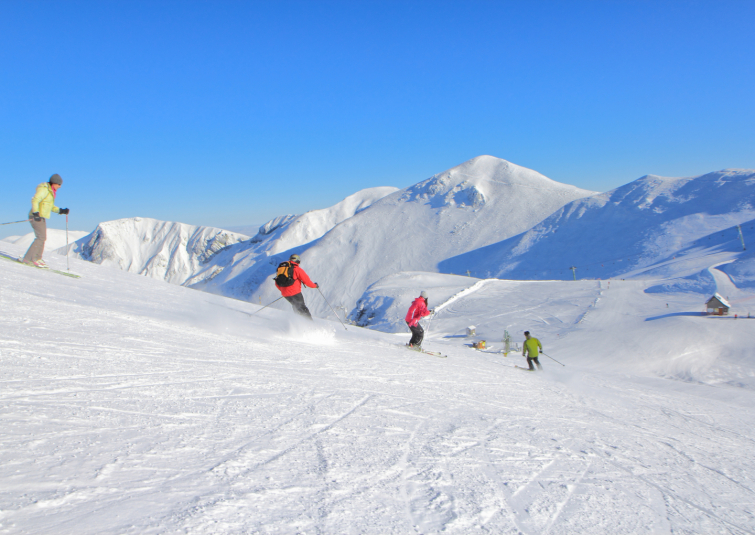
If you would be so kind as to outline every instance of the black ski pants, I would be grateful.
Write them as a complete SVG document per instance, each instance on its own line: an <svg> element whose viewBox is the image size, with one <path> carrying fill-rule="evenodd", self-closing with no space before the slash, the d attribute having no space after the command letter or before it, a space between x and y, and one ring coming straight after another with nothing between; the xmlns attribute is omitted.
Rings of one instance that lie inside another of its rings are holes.
<svg viewBox="0 0 755 535"><path fill-rule="evenodd" d="M409 343L410 345L417 346L421 345L424 335L424 329L418 324L414 326L408 326L412 333L412 337Z"/></svg>
<svg viewBox="0 0 755 535"><path fill-rule="evenodd" d="M536 364L538 369L542 370L542 367L539 362L538 357L530 358L528 355L527 360L530 370L534 371L535 369L533 365L533 361Z"/></svg>
<svg viewBox="0 0 755 535"><path fill-rule="evenodd" d="M285 298L288 302L292 304L294 311L298 314L308 318L308 319L312 320L312 316L305 303L302 293L301 292L292 296L285 296Z"/></svg>

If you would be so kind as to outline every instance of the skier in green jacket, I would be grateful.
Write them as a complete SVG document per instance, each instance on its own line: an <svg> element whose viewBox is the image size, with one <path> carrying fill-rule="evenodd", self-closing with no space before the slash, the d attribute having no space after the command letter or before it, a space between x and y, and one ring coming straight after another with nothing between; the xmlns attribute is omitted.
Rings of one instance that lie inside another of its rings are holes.
<svg viewBox="0 0 755 535"><path fill-rule="evenodd" d="M530 371L534 371L533 361L536 364L538 369L542 371L542 367L539 362L538 358L539 354L539 350L542 351L542 344L537 338L531 337L529 331L525 331L524 334L526 339L523 344L523 356L526 356Z"/></svg>
<svg viewBox="0 0 755 535"><path fill-rule="evenodd" d="M28 215L30 222L35 234L35 238L25 255L21 261L41 268L46 268L48 267L42 259L46 237L46 219L50 218L50 213L54 212L62 215L66 215L70 212L68 208L58 208L55 204L55 198L58 190L62 185L62 178L57 174L53 174L48 181L38 185L35 194L32 198L31 203L31 209Z"/></svg>

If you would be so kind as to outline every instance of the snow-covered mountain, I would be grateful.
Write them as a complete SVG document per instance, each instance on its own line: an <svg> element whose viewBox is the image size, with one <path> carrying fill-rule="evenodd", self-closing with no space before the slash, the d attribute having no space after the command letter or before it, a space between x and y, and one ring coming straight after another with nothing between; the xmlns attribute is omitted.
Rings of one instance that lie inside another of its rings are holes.
<svg viewBox="0 0 755 535"><path fill-rule="evenodd" d="M303 250L309 244L320 238L335 226L359 213L384 197L398 190L393 187L376 187L362 190L349 196L337 204L325 209L313 210L301 215L283 215L269 221L260 227L258 233L247 242L230 248L219 255L190 278L186 284L194 288L248 300L256 289L282 259L287 259L293 250Z"/></svg>
<svg viewBox="0 0 755 535"><path fill-rule="evenodd" d="M251 242L257 244L264 244L264 247L256 247L257 252L262 249L270 255L274 255L311 242L323 236L335 226L358 213L364 210L377 201L399 190L394 187L376 187L362 190L349 196L337 204L325 209L313 210L299 216L291 215L280 216L269 221L260 227L258 234L253 237Z"/></svg>
<svg viewBox="0 0 755 535"><path fill-rule="evenodd" d="M216 253L226 247L249 239L249 237L220 229L137 217L101 223L93 232L69 246L68 250L72 256L100 264L114 265L126 271L141 274L173 283L182 284L199 270ZM66 254L67 248L58 249L61 254Z"/></svg>
<svg viewBox="0 0 755 535"><path fill-rule="evenodd" d="M437 271L438 263L451 256L489 244L525 231L568 202L595 193L553 181L536 172L491 156L480 156L412 186L388 195L338 224L316 241L290 240L269 250L269 258L253 257L236 247L217 257L217 262L231 261L230 268L197 287L228 296L265 301L275 299L277 291L269 279L277 264L293 252L301 254L303 267L314 281L320 283L323 292L333 306L343 306L350 311L367 287L385 276L402 271ZM317 297L310 300L311 309L318 315L326 315L331 311L323 299Z"/></svg>
<svg viewBox="0 0 755 535"><path fill-rule="evenodd" d="M287 215L272 219L260 227L257 234L252 237L217 228L196 226L144 218L121 219L100 224L95 231L80 239L69 247L72 255L97 263L114 265L124 270L179 284L201 286L221 273L230 279L260 258L266 260L269 256L307 243L320 237L334 226L369 206L374 202L398 189L391 187L377 187L363 190L348 197L330 208L311 211L299 216ZM58 252L65 254L65 249Z"/></svg>
<svg viewBox="0 0 755 535"><path fill-rule="evenodd" d="M728 273L744 285L755 284L755 260L740 248L738 223L747 237L755 212L755 171L727 170L695 177L669 178L649 175L609 192L598 194L553 181L537 173L491 156L481 156L403 190L376 188L360 191L332 207L303 214L281 216L262 225L254 237L245 241L224 239L192 250L193 264L184 258L179 268L169 267L177 241L166 234L126 232L120 239L117 232L97 232L76 244L80 257L100 261L108 259L121 267L213 293L266 304L280 296L270 279L278 263L296 251L303 258L302 266L323 291L304 290L309 308L320 317L332 314L331 307L342 307L366 326L365 318L398 315L390 303L394 274L413 271L521 279L571 279L576 274L577 279L644 276L665 278L664 283L647 291L691 290L708 293L716 284L708 269L714 252L722 273ZM151 225L172 225L152 221ZM676 280L667 279L673 271Z"/></svg>
<svg viewBox="0 0 755 535"><path fill-rule="evenodd" d="M653 275L648 269L662 269L666 262L692 261L699 249L709 246L739 254L742 250L737 224L744 225L743 231L754 238L752 220L755 215L755 171L730 169L694 177L672 178L649 175L611 191L576 200L566 205L532 228L521 234L499 242L449 259L441 263L440 270L446 273L466 273L468 269L474 276L516 279L572 279L574 275L570 268L575 266L577 278L607 278L621 276ZM707 259L702 267L690 262L691 270L696 273L709 265Z"/></svg>

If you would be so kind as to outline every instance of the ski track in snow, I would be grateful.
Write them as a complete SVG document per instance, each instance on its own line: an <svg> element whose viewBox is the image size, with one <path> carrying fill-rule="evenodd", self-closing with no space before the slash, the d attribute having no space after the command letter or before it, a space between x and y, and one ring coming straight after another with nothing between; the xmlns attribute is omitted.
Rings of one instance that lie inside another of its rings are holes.
<svg viewBox="0 0 755 535"><path fill-rule="evenodd" d="M474 308L497 312L477 325L482 334L536 325L553 354L570 356L570 344L584 348L586 340L620 321L636 338L640 332L634 321L636 283L580 283L488 281L446 302L427 342L448 352L448 360L416 355L395 347L397 336L341 326L320 320L310 324L281 311L266 311L253 318L206 303L207 294L76 261L84 279L73 280L7 263L0 266L0 418L4 435L0 447L0 533L121 534L208 533L469 533L522 534L755 533L755 461L751 391L665 380L651 375L601 367L573 356L565 369L545 360L545 373L527 373L504 366L515 358L472 351L450 336L461 329ZM643 341L616 338L628 356L646 351ZM213 297L219 303L253 313L258 307Z"/></svg>

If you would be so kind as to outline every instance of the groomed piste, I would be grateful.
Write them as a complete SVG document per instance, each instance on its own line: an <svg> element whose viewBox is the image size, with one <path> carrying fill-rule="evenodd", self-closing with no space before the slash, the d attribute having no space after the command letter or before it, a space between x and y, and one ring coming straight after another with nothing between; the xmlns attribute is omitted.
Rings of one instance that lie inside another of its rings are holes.
<svg viewBox="0 0 755 535"><path fill-rule="evenodd" d="M403 350L409 332L371 330L318 318L312 323L295 318L290 310L270 308L250 318L259 306L72 258L71 269L83 278L73 279L7 262L0 263L1 450L0 533L102 534L215 533L648 533L755 533L754 367L755 320L744 317L755 299L714 266L709 272L726 289L733 308L729 317L705 317L699 293L645 293L660 280L511 281L414 272L383 281L382 295L397 297L425 287L437 310L424 344L449 356L444 360ZM541 356L544 372L525 373L512 366L525 364L520 354L497 354L504 329L519 338L528 329L563 366ZM486 352L471 349L463 331L471 323L490 346ZM50 254L50 267L65 270L65 257ZM380 313L388 326L392 312L388 299ZM8 243L2 250L20 255L22 248Z"/></svg>

